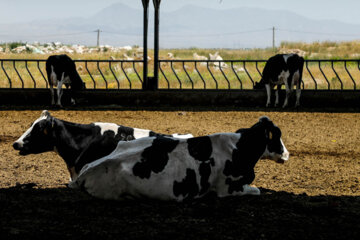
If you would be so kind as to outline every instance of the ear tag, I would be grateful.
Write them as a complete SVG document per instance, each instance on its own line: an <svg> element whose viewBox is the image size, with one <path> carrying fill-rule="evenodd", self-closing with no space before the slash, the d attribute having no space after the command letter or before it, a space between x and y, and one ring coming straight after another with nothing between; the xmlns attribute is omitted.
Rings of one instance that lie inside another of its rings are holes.
<svg viewBox="0 0 360 240"><path fill-rule="evenodd" d="M269 131L269 140L272 140L273 135L272 137L272 133L273 132Z"/></svg>
<svg viewBox="0 0 360 240"><path fill-rule="evenodd" d="M44 129L44 134L47 135L48 135L48 133L47 129Z"/></svg>

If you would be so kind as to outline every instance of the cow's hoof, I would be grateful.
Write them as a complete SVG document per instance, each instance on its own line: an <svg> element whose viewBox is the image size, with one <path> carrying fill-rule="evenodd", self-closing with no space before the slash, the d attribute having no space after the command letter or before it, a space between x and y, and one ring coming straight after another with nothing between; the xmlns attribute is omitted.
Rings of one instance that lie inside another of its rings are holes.
<svg viewBox="0 0 360 240"><path fill-rule="evenodd" d="M260 195L260 191L257 187L253 186L245 185L243 187L244 191L244 195Z"/></svg>

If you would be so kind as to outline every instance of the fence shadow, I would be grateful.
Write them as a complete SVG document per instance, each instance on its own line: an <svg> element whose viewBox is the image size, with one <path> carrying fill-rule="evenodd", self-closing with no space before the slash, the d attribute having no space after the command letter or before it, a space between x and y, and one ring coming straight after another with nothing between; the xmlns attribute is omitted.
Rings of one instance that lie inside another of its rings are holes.
<svg viewBox="0 0 360 240"><path fill-rule="evenodd" d="M181 203L144 200L130 201L108 201L96 199L84 193L64 187L45 189L37 189L35 184L29 184L0 189L1 212L0 217L1 226L0 238L5 239L17 239L34 237L39 238L46 237L77 238L128 239L273 239L277 238L288 239L358 239L360 235L360 196L317 196L297 195L286 192L277 192L267 189L261 189L262 195L257 196L232 197L219 199L212 195L199 200Z"/></svg>

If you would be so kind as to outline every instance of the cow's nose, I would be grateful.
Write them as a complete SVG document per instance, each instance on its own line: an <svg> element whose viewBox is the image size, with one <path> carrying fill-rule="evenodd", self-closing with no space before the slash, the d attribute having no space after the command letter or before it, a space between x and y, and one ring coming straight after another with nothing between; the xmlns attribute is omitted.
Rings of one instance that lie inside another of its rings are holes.
<svg viewBox="0 0 360 240"><path fill-rule="evenodd" d="M286 161L290 160L289 159L289 155L290 155L288 151L284 151L281 156L281 160Z"/></svg>
<svg viewBox="0 0 360 240"><path fill-rule="evenodd" d="M13 144L13 148L16 150L20 150L20 146L21 147L19 143L17 142L16 142Z"/></svg>

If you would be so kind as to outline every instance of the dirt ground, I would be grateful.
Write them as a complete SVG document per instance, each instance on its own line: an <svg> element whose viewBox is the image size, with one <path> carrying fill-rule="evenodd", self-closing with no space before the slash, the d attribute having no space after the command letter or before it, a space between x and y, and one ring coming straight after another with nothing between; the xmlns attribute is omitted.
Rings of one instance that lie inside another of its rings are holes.
<svg viewBox="0 0 360 240"><path fill-rule="evenodd" d="M41 111L0 111L0 239L26 239L32 237L39 239L53 237L75 239L185 239L346 239L360 239L360 113L268 112L204 111L51 111L52 115L58 118L79 123L88 123L97 121L112 122L132 127L145 128L164 133L191 133L196 136L220 132L235 132L238 128L251 127L263 114L268 116L282 129L284 142L290 153L290 161L283 165L267 160L260 160L255 169L256 177L253 183L263 191L261 196L234 197L219 199L213 196L191 202L178 203L143 200L135 201L107 201L95 199L82 192L66 188L69 177L65 164L61 158L53 152L20 157L11 145L40 115Z"/></svg>

